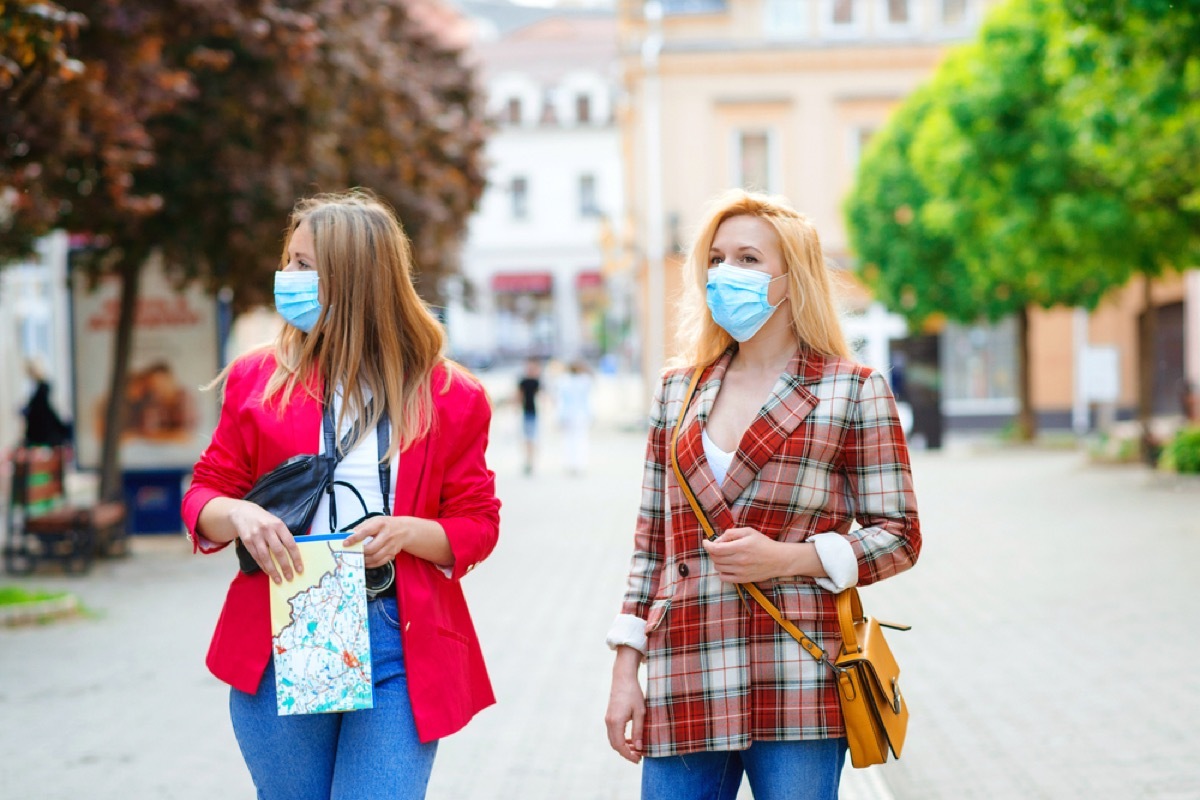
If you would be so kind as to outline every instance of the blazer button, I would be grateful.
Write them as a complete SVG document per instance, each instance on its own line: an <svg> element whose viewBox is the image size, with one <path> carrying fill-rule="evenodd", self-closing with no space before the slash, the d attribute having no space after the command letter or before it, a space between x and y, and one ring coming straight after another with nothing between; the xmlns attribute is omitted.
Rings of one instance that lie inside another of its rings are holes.
<svg viewBox="0 0 1200 800"><path fill-rule="evenodd" d="M685 563L680 563L678 567L678 574L682 577L686 578L689 574L689 566Z"/></svg>

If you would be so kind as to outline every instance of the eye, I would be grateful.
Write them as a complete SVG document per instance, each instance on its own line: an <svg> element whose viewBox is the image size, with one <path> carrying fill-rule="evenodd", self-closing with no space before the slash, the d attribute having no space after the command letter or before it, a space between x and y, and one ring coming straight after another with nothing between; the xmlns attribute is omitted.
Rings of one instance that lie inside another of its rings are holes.
<svg viewBox="0 0 1200 800"><path fill-rule="evenodd" d="M713 267L717 266L722 263L722 257L718 255L712 255L709 259L709 266Z"/></svg>
<svg viewBox="0 0 1200 800"><path fill-rule="evenodd" d="M754 256L749 254L745 254L742 258L743 263L747 263L754 264L758 263L758 259Z"/></svg>

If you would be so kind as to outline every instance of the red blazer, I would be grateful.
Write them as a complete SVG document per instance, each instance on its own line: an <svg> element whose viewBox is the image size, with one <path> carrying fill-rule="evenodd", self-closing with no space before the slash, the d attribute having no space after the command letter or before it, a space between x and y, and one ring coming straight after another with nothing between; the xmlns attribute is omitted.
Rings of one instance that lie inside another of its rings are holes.
<svg viewBox="0 0 1200 800"><path fill-rule="evenodd" d="M485 392L475 381L439 366L433 373L433 397L436 414L433 432L401 452L396 480L394 514L438 520L445 531L455 558L451 578L429 562L401 553L397 559L397 597L409 690L420 740L429 742L459 730L480 710L495 702L480 648L458 580L490 554L497 542L500 504L494 492L494 474L484 462L491 411ZM183 499L182 512L187 531L197 549L196 526L202 507L216 496L241 498L259 477L293 455L314 451L320 439L321 403L298 391L283 416L262 407L261 398L276 361L271 353L255 353L236 362L226 381L220 418L211 442L195 466L192 484ZM264 572L248 575L238 572L232 581L206 658L214 676L247 693L255 692L271 655L268 579Z"/></svg>

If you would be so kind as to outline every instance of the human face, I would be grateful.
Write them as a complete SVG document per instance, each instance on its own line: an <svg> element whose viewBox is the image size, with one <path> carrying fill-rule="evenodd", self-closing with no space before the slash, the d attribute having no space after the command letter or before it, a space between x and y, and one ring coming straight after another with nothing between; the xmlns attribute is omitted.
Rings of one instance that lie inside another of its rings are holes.
<svg viewBox="0 0 1200 800"><path fill-rule="evenodd" d="M317 271L315 252L315 242L310 224L306 219L301 221L292 234L288 243L288 262L281 271L287 272L302 271ZM325 301L323 285L318 284L318 295L321 302Z"/></svg>
<svg viewBox="0 0 1200 800"><path fill-rule="evenodd" d="M778 236L771 225L759 217L740 215L727 218L718 226L710 248L708 265L712 268L724 263L736 267L755 270L766 274L773 279L785 274L783 254ZM777 305L787 298L787 280L772 281L768 289L768 300L773 305Z"/></svg>

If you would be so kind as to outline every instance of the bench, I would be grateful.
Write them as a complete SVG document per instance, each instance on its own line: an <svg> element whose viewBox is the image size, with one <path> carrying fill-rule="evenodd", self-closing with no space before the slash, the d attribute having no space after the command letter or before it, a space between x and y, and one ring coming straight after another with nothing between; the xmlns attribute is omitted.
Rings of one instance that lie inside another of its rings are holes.
<svg viewBox="0 0 1200 800"><path fill-rule="evenodd" d="M43 562L59 562L67 573L86 573L97 555L122 555L127 552L125 504L121 502L101 502L85 505L67 503L64 489L65 463L69 449L62 447L22 447L14 450L12 456L12 483L8 519L8 538L3 547L4 567L11 574L30 574Z"/></svg>

